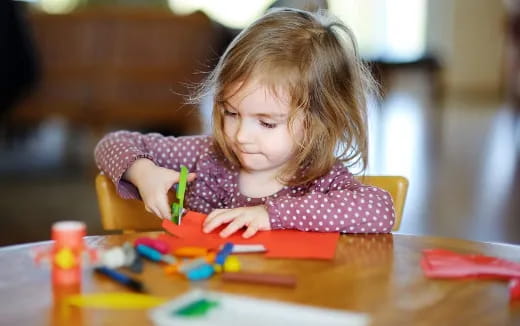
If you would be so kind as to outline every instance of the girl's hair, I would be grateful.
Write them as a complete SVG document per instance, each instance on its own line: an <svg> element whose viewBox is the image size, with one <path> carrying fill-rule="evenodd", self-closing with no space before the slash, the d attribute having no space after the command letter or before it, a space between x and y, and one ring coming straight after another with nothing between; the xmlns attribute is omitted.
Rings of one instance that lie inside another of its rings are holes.
<svg viewBox="0 0 520 326"><path fill-rule="evenodd" d="M292 126L298 113L303 116L304 134L293 158L278 178L286 185L300 185L311 181L327 173L339 159L349 167L360 162L365 169L367 160L366 96L374 84L368 71L360 60L354 35L349 28L323 11L315 13L287 8L270 11L239 34L230 44L214 69L194 98L199 99L209 93L214 93L213 122L214 142L215 150L233 164L239 165L239 161L227 143L223 128L224 119L222 105L231 97L251 78L259 81L278 97L282 89L289 95L291 110L288 122L290 132L293 133Z"/></svg>

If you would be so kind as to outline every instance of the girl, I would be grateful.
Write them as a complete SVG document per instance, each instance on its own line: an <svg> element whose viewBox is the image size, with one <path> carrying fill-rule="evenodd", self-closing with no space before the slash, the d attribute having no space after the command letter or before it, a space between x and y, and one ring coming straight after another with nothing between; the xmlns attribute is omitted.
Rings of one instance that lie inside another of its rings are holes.
<svg viewBox="0 0 520 326"><path fill-rule="evenodd" d="M367 158L366 111L365 97L370 79L358 56L355 40L349 29L339 22L332 20L323 13L312 13L291 9L271 11L241 32L231 43L197 95L196 100L210 92L214 94L213 119L213 136L166 137L161 135L122 131L109 134L100 141L95 150L97 166L112 179L123 198L141 198L147 210L163 218L171 218L167 193L178 180L180 165L186 165L191 172L185 200L188 209L209 214L203 224L203 232L210 232L221 225L226 225L219 235L226 237L245 227L244 237L250 237L260 230L287 229L357 233L390 232L394 221L392 198L384 190L360 184L346 168L360 161L365 167Z"/></svg>

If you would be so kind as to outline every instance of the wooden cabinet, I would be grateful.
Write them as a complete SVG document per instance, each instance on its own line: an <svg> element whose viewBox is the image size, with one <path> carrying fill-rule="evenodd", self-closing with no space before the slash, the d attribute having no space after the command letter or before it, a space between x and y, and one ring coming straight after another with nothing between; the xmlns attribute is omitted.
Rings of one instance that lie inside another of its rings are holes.
<svg viewBox="0 0 520 326"><path fill-rule="evenodd" d="M201 81L217 59L219 43L219 29L207 16L199 12L186 16L177 16L166 10L120 9L116 10L97 9L60 15L33 13L29 17L42 70L42 78L35 91L12 110L11 123L36 122L54 115L63 117L73 124L85 125L102 131L111 126L129 128L158 128L173 130L180 134L200 133L201 124L197 107L185 104L185 96L191 91L189 86Z"/></svg>

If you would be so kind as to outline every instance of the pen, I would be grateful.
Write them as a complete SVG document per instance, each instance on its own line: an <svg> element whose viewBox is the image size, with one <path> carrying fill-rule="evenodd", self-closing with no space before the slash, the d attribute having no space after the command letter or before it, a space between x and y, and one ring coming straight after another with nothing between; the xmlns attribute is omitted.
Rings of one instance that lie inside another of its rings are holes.
<svg viewBox="0 0 520 326"><path fill-rule="evenodd" d="M140 281L133 279L130 277L113 269L103 266L101 266L94 269L96 273L102 274L107 276L113 280L128 287L133 290L140 292L145 292L143 285Z"/></svg>

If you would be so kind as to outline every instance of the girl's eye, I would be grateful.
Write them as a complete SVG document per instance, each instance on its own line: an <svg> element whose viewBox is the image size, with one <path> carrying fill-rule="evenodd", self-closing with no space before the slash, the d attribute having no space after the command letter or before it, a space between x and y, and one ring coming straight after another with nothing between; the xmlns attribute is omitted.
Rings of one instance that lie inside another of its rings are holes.
<svg viewBox="0 0 520 326"><path fill-rule="evenodd" d="M261 125L264 127L271 129L275 128L278 125L274 123L269 123L262 121L260 121Z"/></svg>
<svg viewBox="0 0 520 326"><path fill-rule="evenodd" d="M232 117L234 117L238 114L235 112L229 111L228 109L224 109L224 115Z"/></svg>

